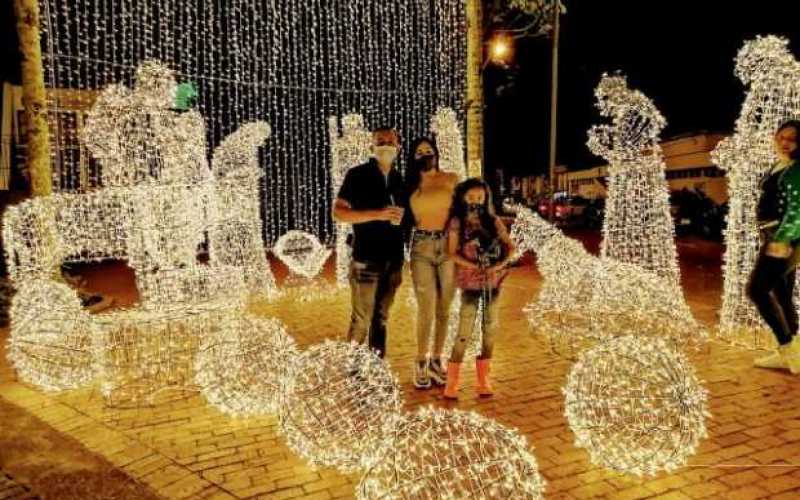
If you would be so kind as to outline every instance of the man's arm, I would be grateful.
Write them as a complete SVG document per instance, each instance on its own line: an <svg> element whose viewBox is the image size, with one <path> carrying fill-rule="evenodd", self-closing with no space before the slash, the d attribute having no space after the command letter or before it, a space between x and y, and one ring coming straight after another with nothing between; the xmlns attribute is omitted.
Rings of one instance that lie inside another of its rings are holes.
<svg viewBox="0 0 800 500"><path fill-rule="evenodd" d="M382 209L370 210L356 210L351 207L350 203L341 198L336 198L333 209L333 216L336 221L345 223L354 224L376 221L390 221L395 220L399 221L402 216L402 209L398 207L386 207Z"/></svg>

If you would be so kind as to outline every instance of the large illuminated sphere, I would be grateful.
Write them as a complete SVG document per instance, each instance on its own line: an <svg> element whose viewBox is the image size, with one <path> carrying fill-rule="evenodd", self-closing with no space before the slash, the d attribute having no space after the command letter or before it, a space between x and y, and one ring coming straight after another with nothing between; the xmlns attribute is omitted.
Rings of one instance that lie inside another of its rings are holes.
<svg viewBox="0 0 800 500"><path fill-rule="evenodd" d="M424 500L479 498L514 499L543 499L544 482L539 473L536 460L523 437L514 430L472 412L427 407L399 418L394 429L386 438L391 440L383 456L376 460L363 477L357 491L357 498L361 500L386 499L413 499Z"/></svg>
<svg viewBox="0 0 800 500"><path fill-rule="evenodd" d="M277 413L280 396L285 380L289 361L296 353L295 341L287 333L282 323L276 319L260 318L245 315L231 318L208 338L203 341L195 361L195 380L207 401L221 411L236 416L253 416Z"/></svg>
<svg viewBox="0 0 800 500"><path fill-rule="evenodd" d="M313 465L335 467L344 472L351 472L367 466L372 452L386 444L387 434L401 406L399 385L387 364L365 346L353 343L326 341L311 347L296 357L292 364L280 410L280 426L290 448Z"/></svg>
<svg viewBox="0 0 800 500"><path fill-rule="evenodd" d="M688 360L665 341L657 338L640 339L635 336L623 336L606 341L584 352L573 366L564 389L566 414L570 426L576 438L576 446L587 449L593 463L621 472L637 475L653 475L660 471L671 471L685 464L689 456L694 454L700 439L706 437L707 392L701 385Z"/></svg>
<svg viewBox="0 0 800 500"><path fill-rule="evenodd" d="M92 359L90 319L88 313L83 310L77 293L63 283L40 279L29 279L19 284L11 306L11 325L7 356L21 380L51 391L74 389L89 384L94 376Z"/></svg>

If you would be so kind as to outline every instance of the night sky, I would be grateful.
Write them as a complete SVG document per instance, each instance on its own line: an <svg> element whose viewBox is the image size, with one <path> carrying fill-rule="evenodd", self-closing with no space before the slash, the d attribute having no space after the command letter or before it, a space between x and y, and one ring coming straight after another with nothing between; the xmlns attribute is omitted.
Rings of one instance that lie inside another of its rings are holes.
<svg viewBox="0 0 800 500"><path fill-rule="evenodd" d="M667 138L702 130L726 132L732 130L743 100L745 88L734 75L734 58L743 41L759 34L772 34L789 37L792 51L800 57L800 1L727 2L706 0L660 2L639 0L565 0L568 12L562 19L559 98L558 163L577 169L605 163L589 153L585 145L587 128L601 120L594 106L593 90L603 72L621 71L628 76L629 84L651 97L669 123L661 137ZM550 39L519 40L516 49L516 77L513 89L496 97L494 88L503 81L503 70L489 68L486 73L485 156L487 171L499 167L513 175L532 175L547 171L549 139Z"/></svg>

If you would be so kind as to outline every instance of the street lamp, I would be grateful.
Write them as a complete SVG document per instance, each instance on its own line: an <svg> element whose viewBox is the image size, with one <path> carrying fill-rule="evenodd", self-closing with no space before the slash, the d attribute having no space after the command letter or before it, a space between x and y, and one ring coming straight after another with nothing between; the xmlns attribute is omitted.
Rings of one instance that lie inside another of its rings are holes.
<svg viewBox="0 0 800 500"><path fill-rule="evenodd" d="M513 43L511 37L504 33L500 32L492 36L489 42L488 52L489 54L489 60L494 64L500 66L507 66L511 60L513 53Z"/></svg>

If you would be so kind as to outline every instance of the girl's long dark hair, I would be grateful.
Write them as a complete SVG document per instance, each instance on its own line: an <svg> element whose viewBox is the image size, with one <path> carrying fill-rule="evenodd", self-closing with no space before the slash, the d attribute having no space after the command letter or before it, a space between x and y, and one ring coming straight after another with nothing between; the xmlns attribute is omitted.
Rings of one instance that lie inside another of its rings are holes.
<svg viewBox="0 0 800 500"><path fill-rule="evenodd" d="M406 174L406 187L408 196L411 196L417 189L421 180L421 172L419 166L415 160L416 151L420 144L427 143L431 145L436 162L436 169L439 170L439 151L436 142L432 139L424 136L416 139L412 142L408 158Z"/></svg>
<svg viewBox="0 0 800 500"><path fill-rule="evenodd" d="M781 132L786 129L791 127L795 129L799 141L800 139L800 120L789 120L782 123L778 128L775 133L775 138ZM798 142L797 148L790 154L790 159L795 160L800 160L800 142Z"/></svg>
<svg viewBox="0 0 800 500"><path fill-rule="evenodd" d="M450 220L454 219L458 220L460 227L463 231L468 210L467 204L464 199L467 192L474 188L481 188L485 191L484 209L481 215L481 225L484 230L488 232L489 237L493 239L497 237L497 228L495 222L495 211L492 199L491 190L486 182L479 178L469 178L457 185L455 189L453 201L450 212Z"/></svg>

